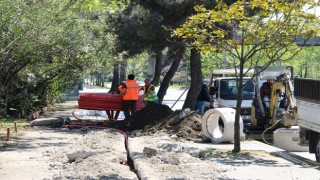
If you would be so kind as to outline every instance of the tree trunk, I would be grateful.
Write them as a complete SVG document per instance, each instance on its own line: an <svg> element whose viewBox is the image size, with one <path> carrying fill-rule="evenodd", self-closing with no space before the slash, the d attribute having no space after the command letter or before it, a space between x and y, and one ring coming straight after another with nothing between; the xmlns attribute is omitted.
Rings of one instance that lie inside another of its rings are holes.
<svg viewBox="0 0 320 180"><path fill-rule="evenodd" d="M120 68L120 82L128 80L127 79L127 72L126 74L127 70L127 60L126 60L122 62Z"/></svg>
<svg viewBox="0 0 320 180"><path fill-rule="evenodd" d="M201 57L200 52L199 52L194 48L192 49L191 50L190 62L191 80L191 85L190 87L184 103L183 108L189 108L192 110L194 109L197 101L198 96L201 90L201 87L203 82L202 78L201 65Z"/></svg>
<svg viewBox="0 0 320 180"><path fill-rule="evenodd" d="M117 92L119 84L120 84L119 81L119 64L114 64L113 75L112 84L110 89L109 92Z"/></svg>
<svg viewBox="0 0 320 180"><path fill-rule="evenodd" d="M176 47L169 50L170 52L167 54L172 54L173 60L173 61L169 70L166 74L161 83L159 90L157 94L159 101L159 103L162 103L164 97L169 86L169 84L174 75L177 70L184 55L185 51L185 47L183 47L179 46L181 47Z"/></svg>
<svg viewBox="0 0 320 180"><path fill-rule="evenodd" d="M99 79L98 72L96 72L95 75L95 80L96 78L95 85L98 86L99 86Z"/></svg>
<svg viewBox="0 0 320 180"><path fill-rule="evenodd" d="M243 80L243 75L244 61L240 61L240 67L239 77L237 83L238 90L237 97L236 110L234 128L234 147L233 152L236 153L237 153L241 151L240 140L240 114L242 99Z"/></svg>
<svg viewBox="0 0 320 180"><path fill-rule="evenodd" d="M96 74L96 78L97 82L96 80L96 86L101 86L101 75L98 71Z"/></svg>
<svg viewBox="0 0 320 180"><path fill-rule="evenodd" d="M89 85L93 85L93 75L91 73L90 77L90 81Z"/></svg>
<svg viewBox="0 0 320 180"><path fill-rule="evenodd" d="M106 86L104 86L105 82L105 77L104 68L102 68L101 73L101 86L104 87Z"/></svg>
<svg viewBox="0 0 320 180"><path fill-rule="evenodd" d="M3 77L5 77L3 85L4 90L5 89L10 88L8 87L12 84L11 83L18 73L24 69L27 65L31 63L31 60L27 60L27 61L23 63L23 64L19 66L17 65L14 67L10 68L10 71L7 71L6 75Z"/></svg>
<svg viewBox="0 0 320 180"><path fill-rule="evenodd" d="M160 80L161 72L162 68L161 70L162 64L161 65L162 59L162 53L160 49L156 54L156 57L155 70L153 79L151 83L155 85L158 85Z"/></svg>
<svg viewBox="0 0 320 180"><path fill-rule="evenodd" d="M309 68L305 67L304 79L305 78L307 77L307 73L308 69Z"/></svg>

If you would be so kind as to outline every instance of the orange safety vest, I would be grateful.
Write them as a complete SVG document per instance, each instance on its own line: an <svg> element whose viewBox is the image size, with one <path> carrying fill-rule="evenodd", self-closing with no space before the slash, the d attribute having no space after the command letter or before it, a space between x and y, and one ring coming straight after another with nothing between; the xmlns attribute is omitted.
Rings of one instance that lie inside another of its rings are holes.
<svg viewBox="0 0 320 180"><path fill-rule="evenodd" d="M140 87L138 83L137 83L133 80L129 80L125 83L126 85L126 91L123 97L123 100L138 100Z"/></svg>

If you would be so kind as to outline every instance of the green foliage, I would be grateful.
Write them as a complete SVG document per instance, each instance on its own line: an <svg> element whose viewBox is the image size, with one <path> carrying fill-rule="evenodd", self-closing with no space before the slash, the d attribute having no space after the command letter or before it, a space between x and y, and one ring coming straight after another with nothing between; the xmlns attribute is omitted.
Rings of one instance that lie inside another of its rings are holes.
<svg viewBox="0 0 320 180"><path fill-rule="evenodd" d="M305 0L301 0L292 2L276 1L264 1L256 0L248 2L240 0L229 6L218 0L218 6L213 9L207 9L203 6L195 6L198 13L189 18L187 22L174 31L174 35L185 39L193 46L198 48L204 53L208 53L211 51L225 51L233 57L235 67L240 61L250 67L257 65L267 65L279 60L283 57L287 54L293 55L286 57L289 59L300 51L300 47L295 46L296 39L300 37L306 40L316 36L319 32L319 19L313 14L304 12L302 9L306 3L313 4L313 1ZM254 16L251 15L254 11Z"/></svg>
<svg viewBox="0 0 320 180"><path fill-rule="evenodd" d="M216 2L204 0L182 0L176 1L150 0L148 1L132 0L125 9L114 16L112 16L117 37L117 51L121 52L125 51L130 57L145 51L153 53L163 49L163 48L177 45L177 41L180 42L176 37L172 37L170 33L167 29L179 27L186 19L186 18L193 13L193 8L195 4L200 4L206 7L212 7Z"/></svg>
<svg viewBox="0 0 320 180"><path fill-rule="evenodd" d="M0 99L0 116L12 115L25 117L32 111L42 105L53 102L64 92L66 88L76 86L92 69L96 69L96 65L106 58L111 48L112 44L108 43L110 41L104 32L105 20L97 17L102 12L94 9L101 5L98 1L90 1L97 6L91 6L90 12L83 8L88 5L88 1L84 1L84 4L72 1L60 1L50 0L46 1L38 0L29 2L21 1L6 0L1 2L0 7Z"/></svg>
<svg viewBox="0 0 320 180"><path fill-rule="evenodd" d="M143 54L140 54L128 59L127 75L128 74L130 73L135 74L136 78L134 79L138 81L142 81L144 80L146 76L145 71L147 68L148 63L147 62L149 58L149 54L145 53L141 53Z"/></svg>
<svg viewBox="0 0 320 180"><path fill-rule="evenodd" d="M210 75L213 69L219 69L230 68L229 66L224 64L224 54L222 53L209 53L202 55L202 59L201 57L202 63L202 72L204 76L206 76ZM232 57L228 56L227 59L229 59Z"/></svg>
<svg viewBox="0 0 320 180"><path fill-rule="evenodd" d="M289 65L293 65L295 68L295 76L299 77L303 77L320 79L320 47L316 46L312 46L310 47L306 47L302 49L300 53L287 62L284 62L284 64Z"/></svg>
<svg viewBox="0 0 320 180"><path fill-rule="evenodd" d="M3 86L2 88L2 84L0 84L0 118L4 115L6 114L6 99L4 98L5 96L5 92Z"/></svg>
<svg viewBox="0 0 320 180"><path fill-rule="evenodd" d="M305 0L285 1L271 0L267 1L255 0L248 1L244 0L236 0L233 4L229 5L220 0L215 8L209 10L203 6L195 6L197 13L189 18L181 27L174 30L172 35L182 38L192 46L207 54L211 52L226 52L233 58L230 62L234 68L239 68L239 74L238 89L235 120L234 147L233 152L240 152L240 111L242 100L242 90L243 86L242 79L247 74L244 71L245 66L249 68L259 65L267 67L273 63L290 59L299 53L302 48L295 45L298 38L305 40L310 39L320 34L320 23L319 18L314 14L304 11L303 7L308 4L314 7L319 5L312 0Z"/></svg>

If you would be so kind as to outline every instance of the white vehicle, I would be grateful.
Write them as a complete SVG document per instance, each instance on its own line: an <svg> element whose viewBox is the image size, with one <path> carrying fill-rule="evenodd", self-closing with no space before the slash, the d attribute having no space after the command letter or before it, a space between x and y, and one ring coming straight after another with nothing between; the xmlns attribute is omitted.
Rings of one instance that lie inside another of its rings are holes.
<svg viewBox="0 0 320 180"><path fill-rule="evenodd" d="M298 112L296 118L298 122L300 129L299 133L300 135L300 144L309 146L309 153L315 153L316 159L320 163L320 113L319 115L320 109L320 80L296 78L294 81L295 95L297 102L297 108Z"/></svg>
<svg viewBox="0 0 320 180"><path fill-rule="evenodd" d="M238 89L236 85L237 83L237 79L234 75L235 75L235 69L217 69L219 70L214 70L211 76L211 80L209 85L210 93L212 97L211 108L236 108L237 98ZM241 107L241 112L240 112L244 125L244 129L251 126L250 121L251 106L253 98L254 92L254 86L251 80L251 77L243 77L243 84L246 84L242 92L243 96ZM215 77L218 76L229 76L233 75L233 77ZM253 73L253 70L248 72Z"/></svg>

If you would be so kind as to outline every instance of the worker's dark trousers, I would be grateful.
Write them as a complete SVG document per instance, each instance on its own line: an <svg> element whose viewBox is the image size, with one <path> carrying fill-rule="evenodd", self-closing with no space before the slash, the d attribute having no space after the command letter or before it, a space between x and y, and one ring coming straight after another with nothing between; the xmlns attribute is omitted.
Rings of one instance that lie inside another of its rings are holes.
<svg viewBox="0 0 320 180"><path fill-rule="evenodd" d="M126 120L131 119L135 112L136 108L136 100L124 100L123 103L123 109L125 117Z"/></svg>

